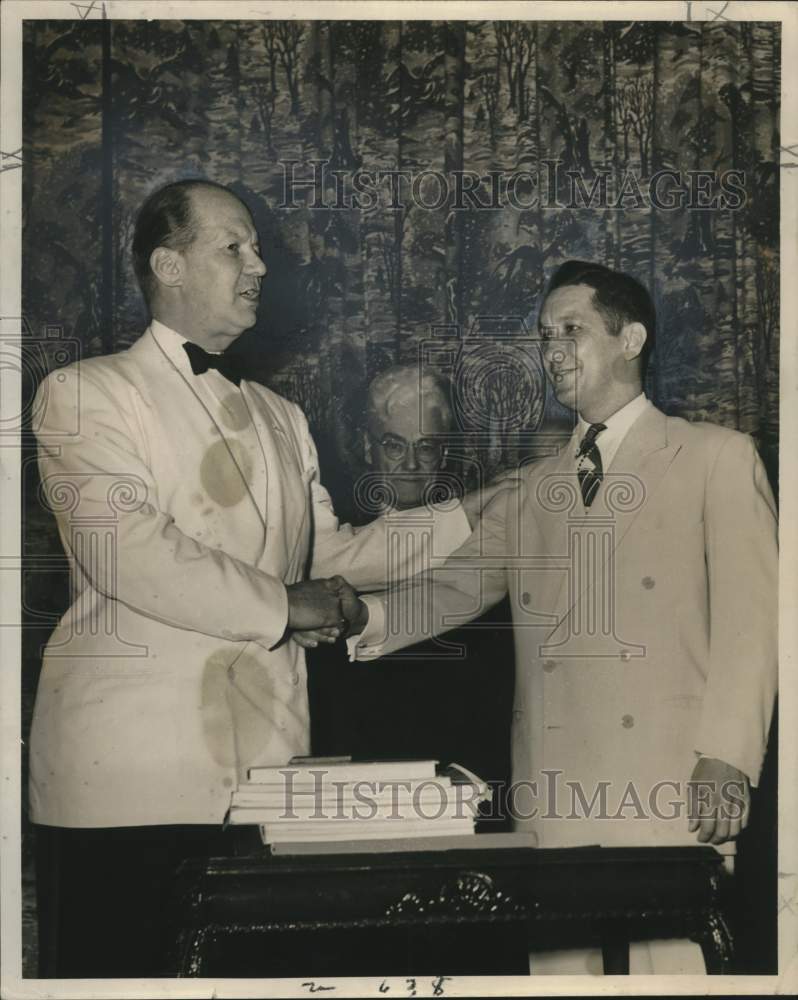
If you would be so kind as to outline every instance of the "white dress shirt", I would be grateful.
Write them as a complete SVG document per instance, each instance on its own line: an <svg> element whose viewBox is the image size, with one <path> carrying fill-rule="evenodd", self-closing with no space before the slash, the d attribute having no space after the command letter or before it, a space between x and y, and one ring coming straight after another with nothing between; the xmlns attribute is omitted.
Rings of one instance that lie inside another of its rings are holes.
<svg viewBox="0 0 798 1000"><path fill-rule="evenodd" d="M640 416L652 405L643 392L601 422L605 424L605 429L598 434L595 441L601 455L603 471L609 470L620 446L627 433ZM575 457L580 443L591 425L580 416L569 446L570 445Z"/></svg>

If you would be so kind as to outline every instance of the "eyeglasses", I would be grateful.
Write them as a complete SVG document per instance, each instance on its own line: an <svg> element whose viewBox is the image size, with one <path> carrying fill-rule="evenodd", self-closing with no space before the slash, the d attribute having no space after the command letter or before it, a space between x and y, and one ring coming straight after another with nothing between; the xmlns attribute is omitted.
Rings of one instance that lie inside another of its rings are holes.
<svg viewBox="0 0 798 1000"><path fill-rule="evenodd" d="M399 436L386 434L380 439L379 444L385 455L390 461L397 462L404 460L410 447L412 446L416 462L421 465L430 465L439 462L443 456L444 447L443 443L433 439L423 438L411 443Z"/></svg>

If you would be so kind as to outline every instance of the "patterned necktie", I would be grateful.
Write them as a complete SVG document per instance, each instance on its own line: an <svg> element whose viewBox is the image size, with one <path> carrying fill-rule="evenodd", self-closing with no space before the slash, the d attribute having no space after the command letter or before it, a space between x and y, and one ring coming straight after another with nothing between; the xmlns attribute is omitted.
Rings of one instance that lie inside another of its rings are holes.
<svg viewBox="0 0 798 1000"><path fill-rule="evenodd" d="M210 369L216 369L227 379L238 386L244 376L240 359L232 355L220 354L211 354L198 345L191 342L185 342L183 346L188 356L191 366L194 375L202 375Z"/></svg>
<svg viewBox="0 0 798 1000"><path fill-rule="evenodd" d="M603 469L601 455L595 439L607 426L600 423L590 425L584 437L580 443L577 453L577 462L578 478L585 508L590 507L599 487L603 477Z"/></svg>

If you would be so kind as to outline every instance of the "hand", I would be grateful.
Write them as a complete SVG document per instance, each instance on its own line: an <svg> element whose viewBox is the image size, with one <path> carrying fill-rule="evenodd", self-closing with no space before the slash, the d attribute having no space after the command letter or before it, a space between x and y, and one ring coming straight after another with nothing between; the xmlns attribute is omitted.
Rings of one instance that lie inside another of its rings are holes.
<svg viewBox="0 0 798 1000"><path fill-rule="evenodd" d="M336 585L341 614L339 624L335 627L295 631L291 636L302 648L314 648L321 642L334 643L339 636L355 635L361 633L368 620L368 609L364 602L360 600L352 587L341 576L325 582Z"/></svg>
<svg viewBox="0 0 798 1000"><path fill-rule="evenodd" d="M344 624L339 593L342 587L350 587L343 578L337 576L329 579L320 579L299 582L286 587L288 595L288 627L293 630L301 631L336 628L342 631Z"/></svg>
<svg viewBox="0 0 798 1000"><path fill-rule="evenodd" d="M339 596L341 603L341 611L347 622L347 628L344 634L347 637L360 634L367 624L369 615L367 606L358 596L356 592L347 582L343 581L344 586L339 589Z"/></svg>
<svg viewBox="0 0 798 1000"><path fill-rule="evenodd" d="M698 832L698 842L703 843L720 844L735 838L747 826L750 807L750 789L747 776L735 767L715 758L700 758L695 767L688 785L689 819L689 832Z"/></svg>
<svg viewBox="0 0 798 1000"><path fill-rule="evenodd" d="M462 507L467 517L471 530L474 530L485 508L498 494L519 488L521 481L517 471L502 473L491 482L480 488L464 495L461 500Z"/></svg>
<svg viewBox="0 0 798 1000"><path fill-rule="evenodd" d="M334 644L343 633L342 627L336 626L309 630L295 631L291 634L291 638L304 648L315 648L321 643L330 645Z"/></svg>

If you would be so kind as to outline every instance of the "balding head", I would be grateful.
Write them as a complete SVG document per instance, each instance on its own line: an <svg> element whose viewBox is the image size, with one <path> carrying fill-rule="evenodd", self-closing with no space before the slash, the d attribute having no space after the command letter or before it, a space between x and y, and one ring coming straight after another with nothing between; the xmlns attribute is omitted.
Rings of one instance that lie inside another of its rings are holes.
<svg viewBox="0 0 798 1000"><path fill-rule="evenodd" d="M223 351L256 322L261 282L266 269L260 257L258 236L250 210L235 193L220 185L203 180L178 182L156 191L145 203L137 221L134 243L134 260L153 317L191 341L211 351Z"/></svg>
<svg viewBox="0 0 798 1000"><path fill-rule="evenodd" d="M192 197L195 192L203 190L215 190L231 194L224 186L205 179L188 179L167 184L150 194L140 209L136 219L132 245L133 267L147 305L151 307L153 298L158 288L158 282L150 263L153 251L160 246L175 250L184 251L195 241L198 230L198 222Z"/></svg>

